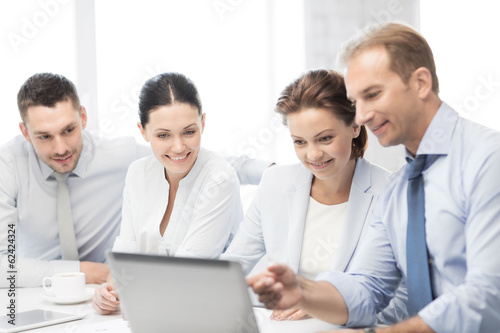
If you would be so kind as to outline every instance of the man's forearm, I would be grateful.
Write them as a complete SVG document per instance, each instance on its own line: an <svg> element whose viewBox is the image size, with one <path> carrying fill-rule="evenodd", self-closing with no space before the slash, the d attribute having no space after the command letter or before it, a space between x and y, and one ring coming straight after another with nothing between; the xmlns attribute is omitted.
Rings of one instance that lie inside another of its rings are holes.
<svg viewBox="0 0 500 333"><path fill-rule="evenodd" d="M302 300L299 303L299 307L307 313L316 318L338 325L346 325L348 318L348 310L344 300L339 291L331 284L325 281L312 281L298 276L303 292Z"/></svg>

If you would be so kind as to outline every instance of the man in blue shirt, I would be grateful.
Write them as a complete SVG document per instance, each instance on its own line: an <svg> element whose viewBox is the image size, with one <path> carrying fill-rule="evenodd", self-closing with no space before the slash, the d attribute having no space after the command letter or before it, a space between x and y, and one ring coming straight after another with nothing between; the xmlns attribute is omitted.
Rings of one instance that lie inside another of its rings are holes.
<svg viewBox="0 0 500 333"><path fill-rule="evenodd" d="M428 158L422 174L425 203L425 231L420 246L425 242L428 259L429 301L415 311L414 317L390 327L380 328L367 328L364 332L496 332L500 326L500 218L500 133L462 118L438 97L439 87L432 52L424 38L411 28L398 24L390 23L369 31L348 44L343 55L347 68L345 79L349 98L356 104L356 122L367 126L384 146L404 144L408 161ZM407 262L412 254L407 249L408 206L414 203L407 200L409 166L405 165L390 177L373 213L373 221L350 273L325 272L314 282L295 276L289 268L278 264L270 266L267 271L247 280L267 306L280 309L297 306L312 315L333 323L352 327L369 326L375 324L375 314L386 306L400 283L408 281L416 262ZM420 294L408 298L409 308Z"/></svg>

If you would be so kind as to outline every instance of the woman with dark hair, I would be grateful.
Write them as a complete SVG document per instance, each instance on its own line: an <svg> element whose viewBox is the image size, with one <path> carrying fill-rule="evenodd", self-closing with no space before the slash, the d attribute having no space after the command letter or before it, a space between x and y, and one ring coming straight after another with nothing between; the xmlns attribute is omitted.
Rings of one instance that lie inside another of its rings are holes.
<svg viewBox="0 0 500 333"><path fill-rule="evenodd" d="M253 201L232 243L221 259L237 260L241 262L246 273L252 275L265 269L269 263L278 262L286 264L300 275L313 280L320 272L334 270L347 271L368 227L372 210L389 172L367 161L363 157L367 144L367 133L365 127L355 124L355 108L347 97L343 76L335 71L321 69L308 72L285 88L278 100L275 111L283 116L283 123L288 126L296 153L301 163L270 168L265 172ZM308 317L302 310L293 309L284 311L275 311L271 318L292 320ZM405 311L392 309L388 321L405 316Z"/></svg>
<svg viewBox="0 0 500 333"><path fill-rule="evenodd" d="M227 248L243 217L238 180L235 170L223 158L201 147L201 137L205 124L205 115L202 111L201 101L194 83L183 75L175 73L165 73L152 78L145 83L141 91L139 106L140 122L138 126L145 140L150 143L154 155L133 162L128 170L124 191L121 229L113 247L114 252L136 252L186 257L217 258ZM97 290L93 301L94 307L100 314L108 314L120 308L112 283L106 283Z"/></svg>

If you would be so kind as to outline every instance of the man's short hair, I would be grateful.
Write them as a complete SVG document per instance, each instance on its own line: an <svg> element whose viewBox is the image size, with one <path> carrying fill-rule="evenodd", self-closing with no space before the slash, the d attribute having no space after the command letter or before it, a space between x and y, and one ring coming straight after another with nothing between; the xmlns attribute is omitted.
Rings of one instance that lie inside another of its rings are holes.
<svg viewBox="0 0 500 333"><path fill-rule="evenodd" d="M80 102L75 85L69 80L62 75L50 73L37 73L26 80L21 87L18 93L17 99L18 107L22 119L24 122L27 113L27 109L32 106L37 106L54 107L56 103L68 100L70 100L76 110L80 111Z"/></svg>
<svg viewBox="0 0 500 333"><path fill-rule="evenodd" d="M388 53L390 61L390 69L399 75L404 83L408 83L411 75L415 70L421 67L425 67L430 71L432 78L432 89L437 95L439 92L439 85L432 50L423 36L413 29L405 25L397 23L387 23L382 25L375 25L363 30L360 34L348 42L345 46L340 59L343 63L347 64L354 57L363 51L369 48L379 46L384 46Z"/></svg>

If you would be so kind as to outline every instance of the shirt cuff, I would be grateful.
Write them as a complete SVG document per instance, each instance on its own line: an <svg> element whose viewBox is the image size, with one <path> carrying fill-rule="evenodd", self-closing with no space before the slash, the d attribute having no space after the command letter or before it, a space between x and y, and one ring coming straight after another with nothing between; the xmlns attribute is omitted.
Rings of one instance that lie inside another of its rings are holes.
<svg viewBox="0 0 500 333"><path fill-rule="evenodd" d="M345 326L350 327L357 327L361 326L370 327L375 325L377 319L374 304L370 300L370 294L365 292L365 288L361 284L354 275L349 275L343 272L337 271L331 271L329 272L320 273L316 279L316 281L326 281L333 285L339 292L343 298L348 310L348 320Z"/></svg>

